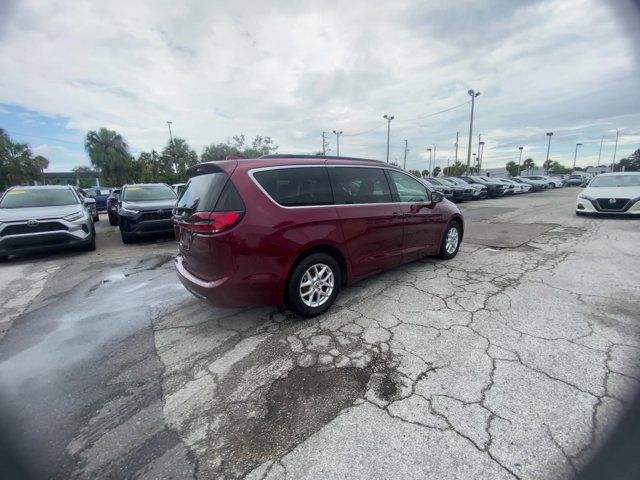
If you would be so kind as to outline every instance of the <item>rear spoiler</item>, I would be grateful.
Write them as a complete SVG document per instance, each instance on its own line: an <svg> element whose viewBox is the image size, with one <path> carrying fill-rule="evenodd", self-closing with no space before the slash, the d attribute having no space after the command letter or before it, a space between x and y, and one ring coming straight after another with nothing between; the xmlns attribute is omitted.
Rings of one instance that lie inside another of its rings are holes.
<svg viewBox="0 0 640 480"><path fill-rule="evenodd" d="M194 165L187 169L186 173L189 178L202 175L220 172L224 172L231 177L238 164L238 159L227 157L226 160L207 162Z"/></svg>

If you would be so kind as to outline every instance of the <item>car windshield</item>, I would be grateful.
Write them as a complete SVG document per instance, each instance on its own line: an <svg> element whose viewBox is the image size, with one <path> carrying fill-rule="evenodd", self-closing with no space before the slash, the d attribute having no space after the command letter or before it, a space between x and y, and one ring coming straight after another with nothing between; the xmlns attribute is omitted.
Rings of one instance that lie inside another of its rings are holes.
<svg viewBox="0 0 640 480"><path fill-rule="evenodd" d="M593 179L589 185L589 187L640 187L640 175L611 175L609 176L599 176Z"/></svg>
<svg viewBox="0 0 640 480"><path fill-rule="evenodd" d="M77 198L70 189L62 188L57 189L49 188L43 188L39 189L16 189L8 191L4 196L0 202L0 208L20 208L41 207L56 206L73 205L78 203Z"/></svg>
<svg viewBox="0 0 640 480"><path fill-rule="evenodd" d="M125 201L148 201L169 200L176 199L177 197L174 191L169 186L163 185L136 185L125 188L123 199Z"/></svg>
<svg viewBox="0 0 640 480"><path fill-rule="evenodd" d="M432 185L442 186L444 184L440 182L440 181L433 178L427 177L428 178L423 178L423 180Z"/></svg>
<svg viewBox="0 0 640 480"><path fill-rule="evenodd" d="M457 186L457 184L451 180L443 178L442 179L438 179L441 183L441 184L449 186Z"/></svg>

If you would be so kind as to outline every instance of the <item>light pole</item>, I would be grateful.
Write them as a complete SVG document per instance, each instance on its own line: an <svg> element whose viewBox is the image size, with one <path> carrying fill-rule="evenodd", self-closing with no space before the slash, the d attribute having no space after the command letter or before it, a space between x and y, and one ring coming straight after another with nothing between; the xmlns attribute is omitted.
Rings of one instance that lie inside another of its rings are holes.
<svg viewBox="0 0 640 480"><path fill-rule="evenodd" d="M615 171L614 170L615 165L615 161L617 150L619 135L619 131L620 130L616 129L616 138L613 156L613 161L611 165L611 172Z"/></svg>
<svg viewBox="0 0 640 480"><path fill-rule="evenodd" d="M459 132L456 132L455 152L455 163L457 163L458 159L458 150L459 136Z"/></svg>
<svg viewBox="0 0 640 480"><path fill-rule="evenodd" d="M575 151L574 156L573 169L575 172L577 156L578 147L584 145L581 143L576 143Z"/></svg>
<svg viewBox="0 0 640 480"><path fill-rule="evenodd" d="M403 169L407 170L406 169L406 161L408 149L408 141L409 140L405 139L404 157L403 164Z"/></svg>
<svg viewBox="0 0 640 480"><path fill-rule="evenodd" d="M599 151L598 162L597 166L601 165L600 164L602 149L604 137L604 135L601 139L600 147Z"/></svg>
<svg viewBox="0 0 640 480"><path fill-rule="evenodd" d="M339 156L339 141L340 135L344 132L340 130L333 130L333 132L336 136L337 143L337 147L336 156Z"/></svg>
<svg viewBox="0 0 640 480"><path fill-rule="evenodd" d="M523 150L523 148L521 145L519 148L518 146L519 152L519 158L517 175L519 176L521 171L521 162Z"/></svg>
<svg viewBox="0 0 640 480"><path fill-rule="evenodd" d="M547 132L546 134L548 138L548 146L547 151L545 164L543 166L543 172L544 172L548 169L548 165L550 149L551 137L553 136L553 132ZM545 165L547 166L545 169Z"/></svg>
<svg viewBox="0 0 640 480"><path fill-rule="evenodd" d="M437 145L433 144L433 164L432 168L430 165L430 175L428 176L433 176L432 173L435 168L436 164L436 146Z"/></svg>
<svg viewBox="0 0 640 480"><path fill-rule="evenodd" d="M474 153L472 154L473 156L473 163L475 169L476 159L476 155L478 154ZM477 174L479 174L479 172L474 172Z"/></svg>
<svg viewBox="0 0 640 480"><path fill-rule="evenodd" d="M168 126L170 137L171 153L171 157L172 163L174 163L175 165L174 152L174 144L173 140L171 127L172 123L171 121L166 121L166 122Z"/></svg>
<svg viewBox="0 0 640 480"><path fill-rule="evenodd" d="M432 148L427 148L427 150L429 153L429 173L431 169L432 159ZM429 175L430 177L430 172Z"/></svg>
<svg viewBox="0 0 640 480"><path fill-rule="evenodd" d="M479 173L481 174L482 165L484 149L485 142L484 141L480 141L482 142L479 142L480 147L479 148Z"/></svg>
<svg viewBox="0 0 640 480"><path fill-rule="evenodd" d="M473 121L475 98L479 96L481 92L476 92L471 88L468 92L472 99L471 106L470 124L469 135L468 149L467 160L467 174L469 174L471 155L472 137Z"/></svg>
<svg viewBox="0 0 640 480"><path fill-rule="evenodd" d="M391 115L386 114L382 117L386 119L387 119L388 124L387 139L386 160L387 163L389 163L389 153L390 133L390 124L391 122L395 117Z"/></svg>

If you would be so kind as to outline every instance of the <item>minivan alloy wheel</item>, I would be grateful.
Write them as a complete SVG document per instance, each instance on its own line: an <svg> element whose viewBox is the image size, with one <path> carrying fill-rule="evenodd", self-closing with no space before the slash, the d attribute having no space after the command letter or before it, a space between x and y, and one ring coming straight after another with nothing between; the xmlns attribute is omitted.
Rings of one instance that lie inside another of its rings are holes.
<svg viewBox="0 0 640 480"><path fill-rule="evenodd" d="M334 274L330 267L324 264L314 264L306 270L301 279L299 287L299 291L300 297L304 304L310 307L318 307L324 304L330 298L334 288Z"/></svg>
<svg viewBox="0 0 640 480"><path fill-rule="evenodd" d="M445 242L445 249L448 254L453 254L456 250L458 246L459 240L459 236L457 228L450 228L447 234Z"/></svg>

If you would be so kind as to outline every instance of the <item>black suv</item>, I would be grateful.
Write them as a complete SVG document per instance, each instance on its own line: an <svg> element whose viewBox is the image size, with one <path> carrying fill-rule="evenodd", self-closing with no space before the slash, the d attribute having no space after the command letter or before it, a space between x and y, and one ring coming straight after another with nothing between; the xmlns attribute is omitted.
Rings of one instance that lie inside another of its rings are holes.
<svg viewBox="0 0 640 480"><path fill-rule="evenodd" d="M460 176L460 178L468 183L473 184L478 184L486 186L488 190L488 197L493 198L503 196L505 195L507 185L503 183L493 181L486 177L474 176Z"/></svg>
<svg viewBox="0 0 640 480"><path fill-rule="evenodd" d="M168 184L144 184L124 185L121 190L121 194L118 203L118 222L123 243L130 243L137 238L148 234L167 233L173 233L172 211L176 204L177 198L176 193Z"/></svg>

